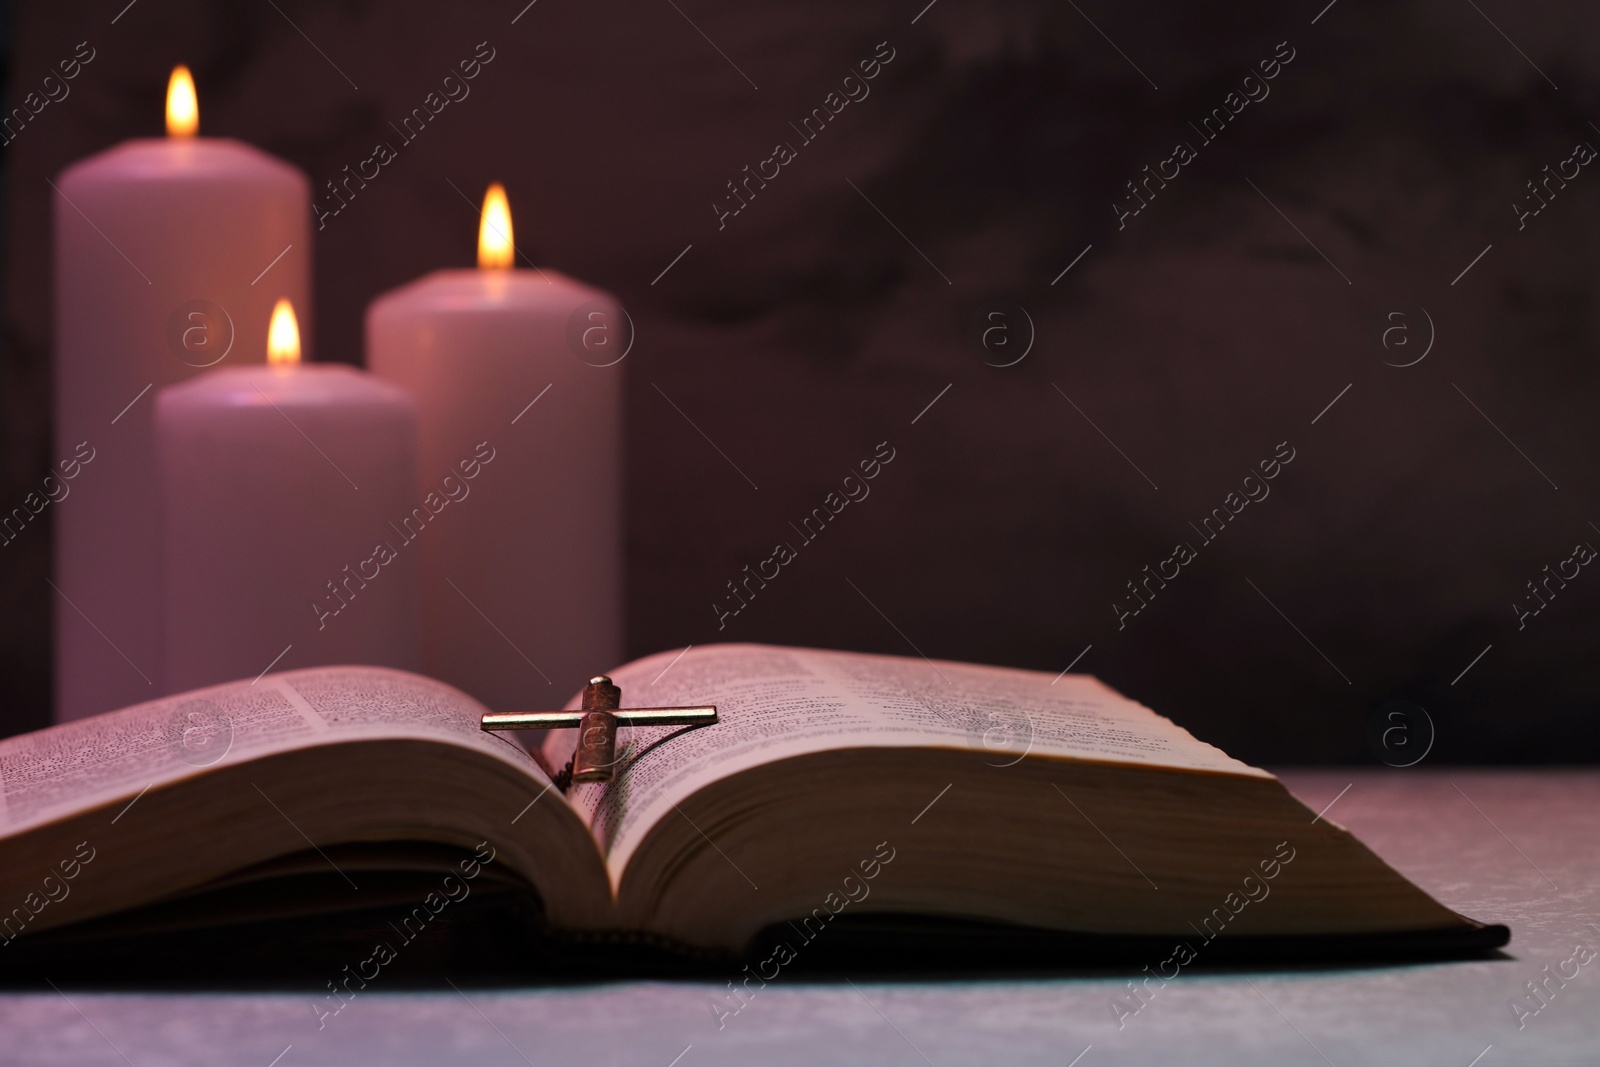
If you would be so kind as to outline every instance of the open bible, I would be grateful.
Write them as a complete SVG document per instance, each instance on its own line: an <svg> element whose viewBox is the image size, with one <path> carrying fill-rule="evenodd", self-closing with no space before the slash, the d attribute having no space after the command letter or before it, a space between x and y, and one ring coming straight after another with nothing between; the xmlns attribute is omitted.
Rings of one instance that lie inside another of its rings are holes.
<svg viewBox="0 0 1600 1067"><path fill-rule="evenodd" d="M551 775L571 756L576 731L551 731L529 747L479 729L484 707L453 688L417 675L371 667L309 668L201 690L0 741L0 942L28 947L239 922L280 923L359 910L381 917L402 945L487 892L524 899L547 933L590 942L644 941L688 954L739 956L778 929L789 943L848 927L886 931L973 931L1171 944L1370 941L1422 952L1479 951L1506 943L1506 928L1475 923L1437 903L1328 818L1319 818L1267 772L1243 764L1092 678L907 658L753 645L710 645L647 657L612 672L629 705L717 704L721 721L699 729L621 728L615 779L556 790Z"/></svg>

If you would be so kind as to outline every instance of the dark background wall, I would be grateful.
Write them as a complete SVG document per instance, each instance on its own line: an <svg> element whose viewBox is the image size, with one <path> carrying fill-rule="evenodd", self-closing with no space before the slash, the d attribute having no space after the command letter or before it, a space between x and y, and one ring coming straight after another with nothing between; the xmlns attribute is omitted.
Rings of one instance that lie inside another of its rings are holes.
<svg viewBox="0 0 1600 1067"><path fill-rule="evenodd" d="M1512 605L1584 540L1600 546L1595 303L1600 176L1586 167L1518 229L1527 183L1600 138L1600 16L1578 3L1531 10L1500 2L1132 4L948 0L885 3L680 0L509 0L488 4L138 1L18 5L7 107L86 39L97 59L5 149L4 507L22 498L48 467L50 177L71 161L128 137L159 134L166 73L178 61L195 69L205 133L245 138L306 168L317 185L357 162L484 40L497 58L315 238L317 358L359 361L364 304L381 291L437 267L472 262L476 198L490 179L507 183L524 252L619 294L638 329L629 364L628 644L633 653L722 639L797 643L1090 671L1247 760L1374 760L1366 729L1375 704L1402 696L1427 708L1438 734L1430 760L1594 760L1600 577L1586 568L1520 629ZM0 551L0 726L15 732L48 716L49 524L37 523ZM884 440L896 459L720 632L712 604L831 490ZM882 41L895 53L876 79L722 230L713 207L746 164L754 167ZM1296 457L1213 544L1191 529L1283 441ZM1199 554L1121 630L1113 603L1133 604L1125 585L1187 540ZM1194 129L1265 59L1294 55L1212 143ZM1120 229L1115 205L1182 140L1197 156Z"/></svg>

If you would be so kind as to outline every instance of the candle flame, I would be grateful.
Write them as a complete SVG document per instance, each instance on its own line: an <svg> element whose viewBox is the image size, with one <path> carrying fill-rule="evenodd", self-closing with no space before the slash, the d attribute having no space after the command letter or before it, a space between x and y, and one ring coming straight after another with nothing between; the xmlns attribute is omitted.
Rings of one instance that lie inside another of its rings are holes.
<svg viewBox="0 0 1600 1067"><path fill-rule="evenodd" d="M292 366L300 361L301 349L298 325L292 305L288 299L282 298L275 303L269 326L267 348L267 360L270 365Z"/></svg>
<svg viewBox="0 0 1600 1067"><path fill-rule="evenodd" d="M197 96L191 73L186 65L178 65L173 70L169 80L166 101L166 124L168 135L175 138L188 138L197 135L199 126Z"/></svg>
<svg viewBox="0 0 1600 1067"><path fill-rule="evenodd" d="M511 216L505 191L501 183L493 183L487 191L481 216L478 250L478 266L485 269L506 269L513 266L514 253Z"/></svg>

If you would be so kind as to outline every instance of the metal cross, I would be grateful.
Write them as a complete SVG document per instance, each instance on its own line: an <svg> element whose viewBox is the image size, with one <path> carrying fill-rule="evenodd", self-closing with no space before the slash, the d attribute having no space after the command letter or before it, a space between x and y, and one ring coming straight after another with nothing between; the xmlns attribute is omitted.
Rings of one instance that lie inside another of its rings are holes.
<svg viewBox="0 0 1600 1067"><path fill-rule="evenodd" d="M613 778L616 734L618 726L698 726L716 723L718 719L716 706L700 706L620 709L621 691L607 675L594 676L583 691L581 711L489 712L482 715L481 728L485 731L578 728L579 739L570 767L570 782L604 782Z"/></svg>

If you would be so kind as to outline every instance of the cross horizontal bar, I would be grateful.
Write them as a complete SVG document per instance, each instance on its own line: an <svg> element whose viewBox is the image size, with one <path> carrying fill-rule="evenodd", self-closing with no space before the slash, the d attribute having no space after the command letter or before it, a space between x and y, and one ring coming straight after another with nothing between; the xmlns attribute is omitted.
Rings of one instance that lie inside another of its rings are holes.
<svg viewBox="0 0 1600 1067"><path fill-rule="evenodd" d="M618 726L655 726L712 724L717 722L717 708L713 706L619 709L612 712ZM486 731L578 728L586 711L558 711L512 712L490 712L482 715L481 728Z"/></svg>

